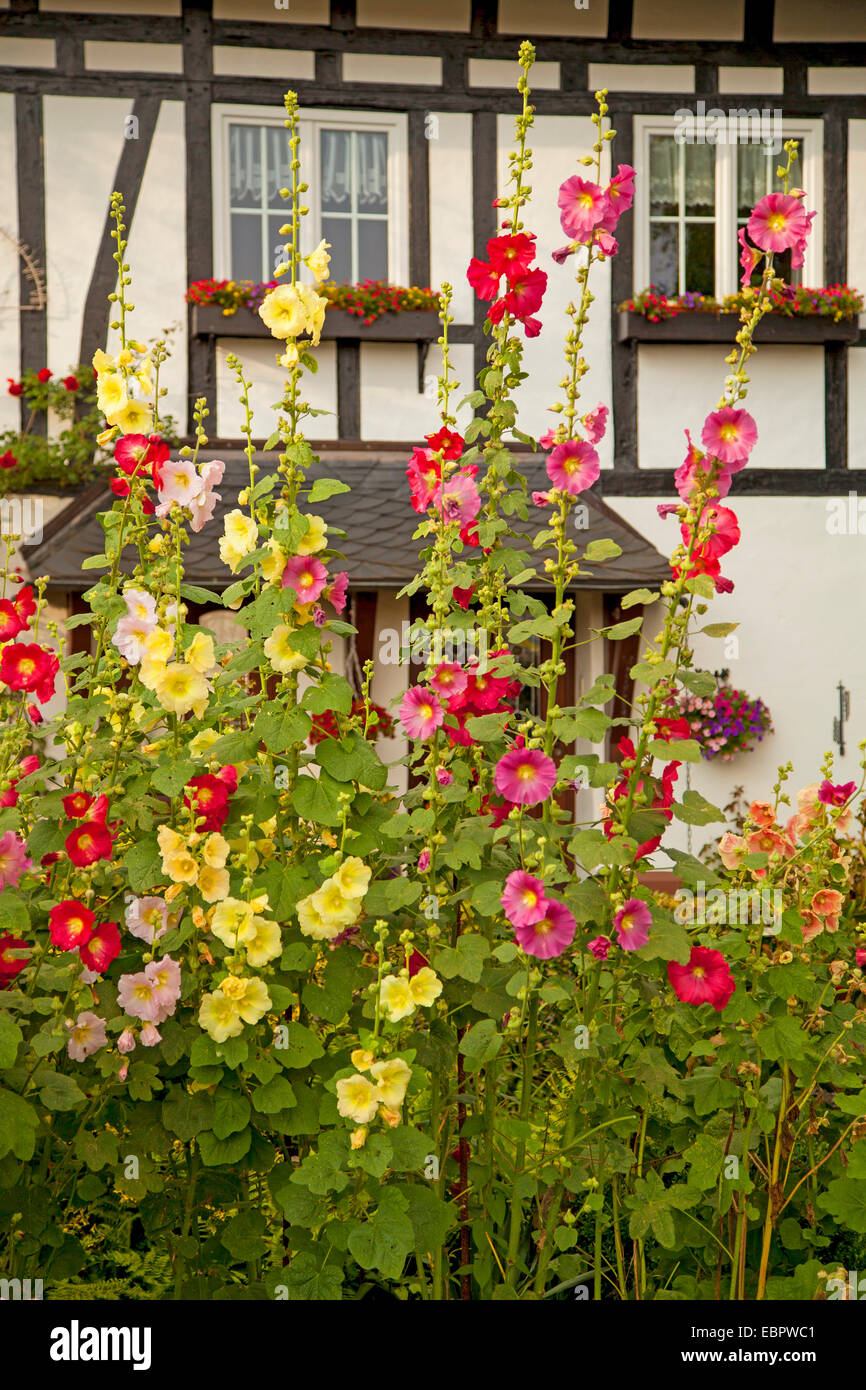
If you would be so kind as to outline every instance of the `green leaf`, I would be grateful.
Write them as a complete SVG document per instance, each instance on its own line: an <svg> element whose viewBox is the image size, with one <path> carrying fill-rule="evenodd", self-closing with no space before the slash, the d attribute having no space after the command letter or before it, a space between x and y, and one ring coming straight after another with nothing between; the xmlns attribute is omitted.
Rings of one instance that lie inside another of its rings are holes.
<svg viewBox="0 0 866 1390"><path fill-rule="evenodd" d="M710 672L686 670L680 669L677 673L677 679L695 694L702 696L712 696L716 694L717 684L715 677Z"/></svg>
<svg viewBox="0 0 866 1390"><path fill-rule="evenodd" d="M448 979L458 977L476 984L480 980L484 961L490 950L489 944L485 938L477 934L465 934L459 937L456 948L445 948L434 957L433 966L437 973Z"/></svg>
<svg viewBox="0 0 866 1390"><path fill-rule="evenodd" d="M220 595L208 589L186 583L182 583L180 588L181 596L198 605L213 604L222 609L223 601Z"/></svg>
<svg viewBox="0 0 866 1390"><path fill-rule="evenodd" d="M161 865L161 856L156 836L152 835L141 838L137 838L123 856L122 863L127 872L129 887L136 893L147 893L152 891L154 884L163 880Z"/></svg>
<svg viewBox="0 0 866 1390"><path fill-rule="evenodd" d="M277 1074L264 1085L253 1091L252 1096L252 1103L255 1110L260 1113L271 1114L293 1107L296 1103L296 1096L290 1082L282 1074Z"/></svg>
<svg viewBox="0 0 866 1390"><path fill-rule="evenodd" d="M212 1097L204 1092L188 1093L178 1086L163 1102L161 1111L163 1126L182 1140L189 1141L202 1131L210 1128L214 1107Z"/></svg>
<svg viewBox="0 0 866 1390"><path fill-rule="evenodd" d="M221 1140L226 1139L231 1135L244 1129L249 1121L251 1110L250 1103L246 1096L230 1090L219 1088L214 1095L213 1119L211 1127L217 1138Z"/></svg>
<svg viewBox="0 0 866 1390"><path fill-rule="evenodd" d="M23 1034L19 1026L9 1013L0 1013L0 1069L7 1069L13 1066L16 1059L18 1047L23 1039Z"/></svg>
<svg viewBox="0 0 866 1390"><path fill-rule="evenodd" d="M350 487L342 481L330 478L319 478L313 484L307 498L308 504L314 504L328 499L329 497L350 491Z"/></svg>
<svg viewBox="0 0 866 1390"><path fill-rule="evenodd" d="M726 817L723 812L711 804L698 791L691 790L684 792L682 804L674 803L673 809L676 818L687 824L696 825L724 822Z"/></svg>
<svg viewBox="0 0 866 1390"><path fill-rule="evenodd" d="M703 634L715 638L719 638L727 636L738 628L740 624L737 622L723 622L721 623L714 623L707 625L700 630Z"/></svg>
<svg viewBox="0 0 866 1390"><path fill-rule="evenodd" d="M394 1171L411 1172L422 1170L428 1156L434 1149L433 1141L412 1125L402 1124L389 1131L392 1148L390 1166Z"/></svg>
<svg viewBox="0 0 866 1390"><path fill-rule="evenodd" d="M795 1062L804 1058L807 1054L808 1038L798 1020L790 1015L784 1014L772 1019L761 1027L758 1034L758 1045L762 1054L772 1060L780 1061L785 1060Z"/></svg>
<svg viewBox="0 0 866 1390"><path fill-rule="evenodd" d="M18 936L27 931L30 921L28 909L24 900L17 893L5 887L0 895L0 931L11 935Z"/></svg>
<svg viewBox="0 0 866 1390"><path fill-rule="evenodd" d="M622 555L622 548L615 542L607 537L590 541L581 559L591 563L601 562Z"/></svg>
<svg viewBox="0 0 866 1390"><path fill-rule="evenodd" d="M218 1139L211 1131L206 1131L197 1136L203 1164L210 1167L236 1164L249 1150L252 1138L252 1130L247 1128L240 1133L223 1140Z"/></svg>
<svg viewBox="0 0 866 1390"><path fill-rule="evenodd" d="M40 1070L35 1074L35 1079L40 1088L40 1099L47 1109L54 1111L67 1111L72 1110L85 1103L86 1097L75 1079L67 1074L51 1070Z"/></svg>
<svg viewBox="0 0 866 1390"><path fill-rule="evenodd" d="M353 698L352 688L343 677L333 673L329 673L322 677L317 685L310 685L304 693L301 703L303 708L313 714L322 714L331 710L335 713L348 714L351 709Z"/></svg>
<svg viewBox="0 0 866 1390"><path fill-rule="evenodd" d="M317 745L316 754L320 766L339 782L356 782L375 791L382 790L387 780L387 770L376 754L372 745L364 739L360 732L352 731L339 741L332 739L324 739Z"/></svg>
<svg viewBox="0 0 866 1390"><path fill-rule="evenodd" d="M305 819L320 825L336 827L342 824L342 814L339 798L341 786L323 770L319 778L303 775L299 777L292 791L292 804L298 815Z"/></svg>
<svg viewBox="0 0 866 1390"><path fill-rule="evenodd" d="M288 1047L275 1049L276 1058L287 1068L306 1068L313 1061L324 1055L324 1049L312 1030L297 1022L289 1022L286 1026Z"/></svg>
<svg viewBox="0 0 866 1390"><path fill-rule="evenodd" d="M640 631L644 620L642 615L600 630L601 633L611 640L622 640Z"/></svg>
<svg viewBox="0 0 866 1390"><path fill-rule="evenodd" d="M676 760L700 763L702 756L700 744L696 740L690 739L671 740L655 739L648 744L648 751L656 758L666 761Z"/></svg>
<svg viewBox="0 0 866 1390"><path fill-rule="evenodd" d="M342 1301L342 1271L334 1265L323 1264L322 1259L307 1251L302 1251L293 1257L287 1269L275 1271L279 1281L286 1286L289 1301Z"/></svg>
<svg viewBox="0 0 866 1390"><path fill-rule="evenodd" d="M674 674L676 667L675 662L665 661L654 663L640 661L630 668L630 675L633 680L640 681L649 686L653 686L663 679L666 679Z"/></svg>
<svg viewBox="0 0 866 1390"><path fill-rule="evenodd" d="M474 1024L464 1035L459 1045L459 1050L466 1058L465 1068L468 1073L476 1072L487 1062L497 1055L501 1049L504 1039L498 1030L497 1023L491 1019L484 1019Z"/></svg>
<svg viewBox="0 0 866 1390"><path fill-rule="evenodd" d="M409 1202L402 1192L393 1187L385 1187L382 1192L378 1207L366 1220L355 1227L349 1234L348 1249L363 1269L379 1271L386 1279L400 1279L406 1259L413 1250L415 1238L413 1225L408 1214Z"/></svg>
<svg viewBox="0 0 866 1390"><path fill-rule="evenodd" d="M684 926L655 910L651 909L652 915L652 924L647 943L635 953L639 959L648 960L657 959L685 964L690 956L691 942Z"/></svg>
<svg viewBox="0 0 866 1390"><path fill-rule="evenodd" d="M845 1177L831 1181L828 1185L827 1191L817 1198L817 1205L832 1214L844 1229L862 1233L866 1231L866 1180Z"/></svg>
<svg viewBox="0 0 866 1390"><path fill-rule="evenodd" d="M703 1067L695 1069L685 1082L687 1095L692 1101L697 1116L708 1115L721 1110L729 1110L737 1098L738 1092L736 1085L718 1075L712 1068Z"/></svg>
<svg viewBox="0 0 866 1390"><path fill-rule="evenodd" d="M417 1183L395 1185L394 1189L405 1197L414 1235L414 1247L424 1253L432 1253L444 1244L449 1232L456 1223L457 1217L453 1207L439 1198L430 1187Z"/></svg>
<svg viewBox="0 0 866 1390"><path fill-rule="evenodd" d="M637 603L645 605L655 601L660 597L659 593L650 590L646 588L641 588L628 592L620 601L620 607L624 609L632 606Z"/></svg>
<svg viewBox="0 0 866 1390"><path fill-rule="evenodd" d="M155 769L151 781L154 789L174 799L196 773L197 768L195 762L184 760L175 762L166 762L161 764Z"/></svg>
<svg viewBox="0 0 866 1390"><path fill-rule="evenodd" d="M0 1089L0 1157L10 1152L19 1159L26 1162L32 1158L35 1148L35 1134L40 1122L38 1113L32 1106L16 1093Z"/></svg>
<svg viewBox="0 0 866 1390"><path fill-rule="evenodd" d="M263 1212L252 1210L247 1210L239 1213L230 1220L223 1229L220 1242L236 1261L244 1263L255 1260L267 1252L267 1222Z"/></svg>
<svg viewBox="0 0 866 1390"><path fill-rule="evenodd" d="M570 743L577 737L593 742L601 742L611 724L611 719L604 711L594 708L585 708L580 710L573 716L567 716L556 721L557 737L563 742Z"/></svg>
<svg viewBox="0 0 866 1390"><path fill-rule="evenodd" d="M308 715L297 707L287 708L272 704L261 711L256 718L252 731L270 753L281 754L290 748L304 743L312 727L312 722Z"/></svg>

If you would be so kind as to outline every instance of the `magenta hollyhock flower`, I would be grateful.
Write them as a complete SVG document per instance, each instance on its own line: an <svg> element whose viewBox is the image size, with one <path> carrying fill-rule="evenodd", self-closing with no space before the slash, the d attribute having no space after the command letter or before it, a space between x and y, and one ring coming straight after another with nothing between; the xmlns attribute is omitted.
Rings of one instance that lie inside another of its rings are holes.
<svg viewBox="0 0 866 1390"><path fill-rule="evenodd" d="M292 587L296 590L300 604L309 604L318 600L327 582L328 577L326 567L313 556L293 556L288 561L282 575L282 587Z"/></svg>
<svg viewBox="0 0 866 1390"><path fill-rule="evenodd" d="M800 199L793 196L780 193L769 193L758 201L747 223L747 235L757 247L769 252L782 252L791 248L807 237L810 229L810 220Z"/></svg>
<svg viewBox="0 0 866 1390"><path fill-rule="evenodd" d="M587 950L597 958L602 961L606 960L612 947L612 943L607 937L599 936L590 941L587 945Z"/></svg>
<svg viewBox="0 0 866 1390"><path fill-rule="evenodd" d="M722 462L730 464L748 457L757 440L757 428L754 420L747 411L726 406L708 415L703 425L701 439L708 453Z"/></svg>
<svg viewBox="0 0 866 1390"><path fill-rule="evenodd" d="M631 208L635 191L634 182L637 172L632 166L620 164L615 175L611 179L607 189L608 211L603 221L603 229L608 232L614 232L619 216Z"/></svg>
<svg viewBox="0 0 866 1390"><path fill-rule="evenodd" d="M27 845L10 829L0 836L0 889L17 885L22 874L33 867L32 860L26 855Z"/></svg>
<svg viewBox="0 0 866 1390"><path fill-rule="evenodd" d="M348 586L348 572L337 572L330 585L325 589L324 596L331 604L338 613L343 612L346 606L346 602Z"/></svg>
<svg viewBox="0 0 866 1390"><path fill-rule="evenodd" d="M669 961L667 968L670 983L678 999L686 1003L697 1005L709 1002L715 1010L720 1012L725 1008L736 989L735 982L727 962L721 952L701 946L692 946L689 961L684 965Z"/></svg>
<svg viewBox="0 0 866 1390"><path fill-rule="evenodd" d="M538 507L544 507L551 504L553 496L550 492L533 491L531 495L533 504Z"/></svg>
<svg viewBox="0 0 866 1390"><path fill-rule="evenodd" d="M419 873L425 873L428 871L431 859L431 853L429 849L424 849L419 856L417 864L417 869Z"/></svg>
<svg viewBox="0 0 866 1390"><path fill-rule="evenodd" d="M477 486L473 478L461 470L436 487L433 499L434 506L450 521L459 521L460 525L464 526L475 519L480 509L481 502Z"/></svg>
<svg viewBox="0 0 866 1390"><path fill-rule="evenodd" d="M631 897L614 916L613 923L618 935L620 947L627 951L637 950L648 942L652 920L650 911L646 903Z"/></svg>
<svg viewBox="0 0 866 1390"><path fill-rule="evenodd" d="M552 900L547 902L545 915L538 921L531 925L515 926L515 936L518 944L525 954L542 959L550 959L561 955L572 942L576 931L575 919L567 908L561 903Z"/></svg>
<svg viewBox="0 0 866 1390"><path fill-rule="evenodd" d="M409 689L404 696L400 708L400 720L409 738L425 739L431 737L435 730L443 724L444 712L436 695L424 686L417 686Z"/></svg>
<svg viewBox="0 0 866 1390"><path fill-rule="evenodd" d="M826 778L821 784L818 793L818 801L824 804L834 806L841 806L853 796L856 790L856 783L852 781L844 784L834 785Z"/></svg>
<svg viewBox="0 0 866 1390"><path fill-rule="evenodd" d="M83 1061L106 1044L106 1022L90 1011L80 1012L75 1023L71 1026L67 1043L67 1051L70 1058L76 1061Z"/></svg>
<svg viewBox="0 0 866 1390"><path fill-rule="evenodd" d="M454 779L453 774L450 770L439 766L436 770L436 776L438 784L442 787L446 787L452 784Z"/></svg>
<svg viewBox="0 0 866 1390"><path fill-rule="evenodd" d="M740 228L738 234L738 240L741 247L740 262L742 268L741 285L744 289L749 286L753 272L761 259L761 253L749 245L746 239L746 228Z"/></svg>
<svg viewBox="0 0 866 1390"><path fill-rule="evenodd" d="M593 444L599 443L605 433L609 412L606 406L600 404L581 419L586 430L589 441Z"/></svg>
<svg viewBox="0 0 866 1390"><path fill-rule="evenodd" d="M502 756L496 767L494 775L494 784L496 792L507 800L518 805L533 805L545 800L550 794L556 782L556 766L541 750L514 749Z"/></svg>
<svg viewBox="0 0 866 1390"><path fill-rule="evenodd" d="M577 495L592 485L598 479L600 472L600 464L598 455L594 447L589 442L572 439L555 446L547 460L546 467L548 476L555 487L572 495Z"/></svg>
<svg viewBox="0 0 866 1390"><path fill-rule="evenodd" d="M861 967L866 966L866 949L860 948L856 951L855 959L857 966Z"/></svg>
<svg viewBox="0 0 866 1390"><path fill-rule="evenodd" d="M431 688L438 694L446 698L460 694L466 689L468 682L468 675L459 664L451 662L442 662L437 667L430 681Z"/></svg>
<svg viewBox="0 0 866 1390"><path fill-rule="evenodd" d="M528 927L540 922L545 916L550 905L545 895L544 886L542 881L523 870L515 870L507 876L501 900L506 917L516 927Z"/></svg>
<svg viewBox="0 0 866 1390"><path fill-rule="evenodd" d="M572 175L559 188L558 203L563 232L573 240L583 240L606 218L610 210L608 195L598 184L583 179L577 175Z"/></svg>

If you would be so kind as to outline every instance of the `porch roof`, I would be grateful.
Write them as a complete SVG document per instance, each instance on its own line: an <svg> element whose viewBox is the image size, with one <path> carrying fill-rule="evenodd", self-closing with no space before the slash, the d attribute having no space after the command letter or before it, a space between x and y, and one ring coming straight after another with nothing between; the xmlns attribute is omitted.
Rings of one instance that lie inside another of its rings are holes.
<svg viewBox="0 0 866 1390"><path fill-rule="evenodd" d="M411 510L405 473L407 452L323 450L321 460L308 470L308 478L337 477L352 489L315 504L312 509L330 524L348 533L335 543L346 558L335 567L346 568L353 589L400 589L417 573L420 542L412 539L420 518ZM103 550L104 536L96 515L115 501L106 483L100 480L78 495L46 525L41 542L22 547L31 575L48 575L51 586L81 592L94 584L99 572L81 569L82 560ZM620 593L639 587L658 585L670 576L669 563L651 544L591 490L580 497L588 510L588 526L574 533L582 548L592 540L610 538L622 548L621 556L590 567L593 573L580 577L577 587ZM213 518L198 534L192 534L184 553L185 576L189 582L220 591L234 580L217 553L224 515L238 506L238 494L249 482L247 458L240 450L216 451L226 464L225 477L217 490L221 495ZM529 521L511 520L514 531L527 540L526 565L538 569L541 563L530 547L530 538L543 526L543 510L530 507ZM530 491L549 488L542 456L521 455L518 466L527 477ZM274 468L274 455L255 454L261 476ZM128 551L124 569L133 567L133 551Z"/></svg>

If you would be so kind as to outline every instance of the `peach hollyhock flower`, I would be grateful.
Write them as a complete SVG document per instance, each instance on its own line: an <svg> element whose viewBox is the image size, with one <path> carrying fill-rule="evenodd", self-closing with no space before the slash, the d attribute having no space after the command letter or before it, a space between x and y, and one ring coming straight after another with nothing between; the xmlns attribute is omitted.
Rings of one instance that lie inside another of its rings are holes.
<svg viewBox="0 0 866 1390"><path fill-rule="evenodd" d="M753 243L764 251L781 252L793 248L799 242L805 240L809 233L811 220L799 198L781 193L770 193L761 198L753 210L746 227L748 236Z"/></svg>
<svg viewBox="0 0 866 1390"><path fill-rule="evenodd" d="M198 890L206 903L211 904L218 902L228 896L230 889L230 879L228 871L223 868L217 868L204 864L199 873L197 883Z"/></svg>
<svg viewBox="0 0 866 1390"><path fill-rule="evenodd" d="M576 931L576 923L574 917L562 903L551 900L546 903L546 911L544 917L532 925L515 927L515 937L518 944L525 954L542 959L551 959L561 955L572 942Z"/></svg>
<svg viewBox="0 0 866 1390"><path fill-rule="evenodd" d="M825 923L818 915L808 910L805 910L800 913L804 920L802 930L804 944L810 941L824 930Z"/></svg>
<svg viewBox="0 0 866 1390"><path fill-rule="evenodd" d="M299 602L305 605L315 603L319 598L327 582L327 571L322 562L311 556L295 555L288 560L282 575L282 588L290 587L295 589Z"/></svg>
<svg viewBox="0 0 866 1390"><path fill-rule="evenodd" d="M348 899L363 898L367 891L371 876L371 870L358 856L349 856L341 864L336 873L332 876L332 880L344 897Z"/></svg>
<svg viewBox="0 0 866 1390"><path fill-rule="evenodd" d="M726 832L720 839L718 847L720 857L724 866L729 869L736 870L739 866L740 860L747 855L750 851L745 839L730 832Z"/></svg>
<svg viewBox="0 0 866 1390"><path fill-rule="evenodd" d="M754 420L746 410L725 406L708 415L703 425L701 439L708 454L724 463L731 463L749 456L757 440L757 428Z"/></svg>
<svg viewBox="0 0 866 1390"><path fill-rule="evenodd" d="M556 445L547 459L546 468L548 476L554 487L571 495L577 495L591 486L600 476L600 463L598 455L593 445L585 441L572 439Z"/></svg>
<svg viewBox="0 0 866 1390"><path fill-rule="evenodd" d="M518 805L533 805L545 800L550 794L556 782L556 769L554 763L541 750L513 749L502 757L495 768L494 783L496 792L507 800Z"/></svg>
<svg viewBox="0 0 866 1390"><path fill-rule="evenodd" d="M412 975L409 980L409 991L414 1004L418 1007L430 1007L441 994L443 988L441 980L429 966L423 966Z"/></svg>
<svg viewBox="0 0 866 1390"><path fill-rule="evenodd" d="M325 548L327 544L326 533L326 523L322 517L309 514L302 514L308 523L308 530L297 544L297 554L304 556L311 555Z"/></svg>
<svg viewBox="0 0 866 1390"><path fill-rule="evenodd" d="M384 1105L395 1108L401 1106L405 1098L408 1083L411 1077L411 1069L403 1059L398 1057L374 1063L370 1068L371 1075L375 1078L377 1091L380 1100Z"/></svg>
<svg viewBox="0 0 866 1390"><path fill-rule="evenodd" d="M815 893L811 902L811 911L821 917L838 917L842 909L844 901L843 895L839 891L831 889L823 889Z"/></svg>
<svg viewBox="0 0 866 1390"><path fill-rule="evenodd" d="M637 950L647 943L652 922L651 912L646 903L631 897L614 916L613 923L618 935L620 945L625 951Z"/></svg>
<svg viewBox="0 0 866 1390"><path fill-rule="evenodd" d="M274 670L282 674L303 669L307 663L307 658L300 652L288 645L291 638L297 630L288 624L279 624L264 642L263 649Z"/></svg>
<svg viewBox="0 0 866 1390"><path fill-rule="evenodd" d="M369 1131L367 1126L361 1126L352 1131L350 1138L350 1146L352 1150L359 1150L365 1146Z"/></svg>
<svg viewBox="0 0 866 1390"><path fill-rule="evenodd" d="M544 919L548 906L543 882L523 870L515 870L507 876L501 899L502 905L506 916L513 926L530 926Z"/></svg>
<svg viewBox="0 0 866 1390"><path fill-rule="evenodd" d="M775 825L775 811L772 804L764 801L755 801L750 804L749 811L750 818L759 828L770 829Z"/></svg>
<svg viewBox="0 0 866 1390"><path fill-rule="evenodd" d="M375 1116L381 1100L377 1089L369 1079L359 1074L341 1079L336 1082L338 1101L338 1111L340 1115L361 1124L371 1121Z"/></svg>
<svg viewBox="0 0 866 1390"><path fill-rule="evenodd" d="M219 552L221 560L235 573L242 560L256 549L258 544L258 526L254 519L235 508L224 517L224 533L219 542Z"/></svg>
<svg viewBox="0 0 866 1390"><path fill-rule="evenodd" d="M73 1060L81 1062L105 1045L107 1041L105 1020L96 1016L92 1011L80 1012L71 1028L67 1043L68 1056Z"/></svg>
<svg viewBox="0 0 866 1390"><path fill-rule="evenodd" d="M801 813L797 813L789 818L786 824L785 829L786 833L793 842L805 837L812 826L812 822L810 817Z"/></svg>
<svg viewBox="0 0 866 1390"><path fill-rule="evenodd" d="M417 686L409 689L404 696L400 707L399 718L409 738L426 739L431 737L437 728L441 727L444 721L444 712L435 694L425 687Z"/></svg>
<svg viewBox="0 0 866 1390"><path fill-rule="evenodd" d="M817 782L802 788L797 792L797 803L799 812L813 820L818 816L821 810L821 803L819 797L820 788Z"/></svg>
<svg viewBox="0 0 866 1390"><path fill-rule="evenodd" d="M400 1111L383 1104L380 1109L380 1117L385 1124L389 1127L395 1128L400 1125L402 1117Z"/></svg>
<svg viewBox="0 0 866 1390"><path fill-rule="evenodd" d="M397 976L390 974L382 979L380 989L380 1005L391 1022L398 1022L413 1013L416 1007L411 991L409 979L404 976Z"/></svg>

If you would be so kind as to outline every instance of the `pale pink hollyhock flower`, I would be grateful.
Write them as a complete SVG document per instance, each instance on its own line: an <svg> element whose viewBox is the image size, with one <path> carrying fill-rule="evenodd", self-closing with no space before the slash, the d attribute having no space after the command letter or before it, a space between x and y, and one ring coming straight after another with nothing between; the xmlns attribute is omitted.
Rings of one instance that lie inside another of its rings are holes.
<svg viewBox="0 0 866 1390"><path fill-rule="evenodd" d="M543 449L547 450L553 448L557 442L555 429L549 429L539 437L539 446Z"/></svg>
<svg viewBox="0 0 866 1390"><path fill-rule="evenodd" d="M561 903L554 901L547 901L545 916L530 926L515 926L515 936L518 944L525 954L542 959L550 959L561 955L572 942L576 931L575 919L567 908Z"/></svg>
<svg viewBox="0 0 866 1390"><path fill-rule="evenodd" d="M630 897L614 916L613 923L618 935L620 947L627 951L636 950L645 945L649 938L649 930L652 924L651 914L646 902Z"/></svg>
<svg viewBox="0 0 866 1390"><path fill-rule="evenodd" d="M810 817L801 813L796 813L790 817L786 823L786 832L790 838L794 841L804 838L812 827L812 821Z"/></svg>
<svg viewBox="0 0 866 1390"><path fill-rule="evenodd" d="M431 737L435 730L443 725L444 713L437 696L425 687L417 686L409 689L404 696L400 708L400 720L409 738L425 739Z"/></svg>
<svg viewBox="0 0 866 1390"><path fill-rule="evenodd" d="M135 898L127 905L125 915L125 924L128 931L133 935L151 944L155 943L168 929L168 907L160 897L147 896L140 898Z"/></svg>
<svg viewBox="0 0 866 1390"><path fill-rule="evenodd" d="M282 576L282 588L291 587L295 589L302 604L309 604L318 600L327 582L327 571L323 563L313 556L294 556L288 560Z"/></svg>
<svg viewBox="0 0 866 1390"><path fill-rule="evenodd" d="M744 838L727 831L720 839L718 848L720 857L724 866L731 870L736 870L739 866L740 860L748 854L748 847Z"/></svg>
<svg viewBox="0 0 866 1390"><path fill-rule="evenodd" d="M431 857L430 850L426 849L420 853L417 864L417 869L419 873L426 873L429 868Z"/></svg>
<svg viewBox="0 0 866 1390"><path fill-rule="evenodd" d="M122 975L119 980L117 1001L122 1010L131 1016L147 1021L155 1022L160 1013L160 1007L156 995L156 983L142 971L137 973Z"/></svg>
<svg viewBox="0 0 866 1390"><path fill-rule="evenodd" d="M127 1028L123 1030L118 1039L117 1043L118 1051L123 1055L131 1053L134 1049L136 1045L136 1039L132 1030Z"/></svg>
<svg viewBox="0 0 866 1390"><path fill-rule="evenodd" d="M200 471L200 489L190 502L191 518L190 527L193 532L200 532L208 521L212 519L217 501L221 500L221 495L213 490L223 480L225 465L222 461L212 460L202 465Z"/></svg>
<svg viewBox="0 0 866 1390"><path fill-rule="evenodd" d="M129 1067L129 1062L124 1062L116 1075L119 1082L124 1082L127 1078Z"/></svg>
<svg viewBox="0 0 866 1390"><path fill-rule="evenodd" d="M606 961L612 946L612 942L607 938L600 936L590 941L587 945L588 951L601 961Z"/></svg>
<svg viewBox="0 0 866 1390"><path fill-rule="evenodd" d="M724 463L732 463L748 457L757 440L757 428L754 420L746 410L724 406L708 416L704 423L701 436L702 442L708 453Z"/></svg>
<svg viewBox="0 0 866 1390"><path fill-rule="evenodd" d="M545 895L543 882L523 870L515 870L507 876L501 900L506 917L516 927L532 926L543 919L550 905Z"/></svg>
<svg viewBox="0 0 866 1390"><path fill-rule="evenodd" d="M575 240L582 240L604 221L610 210L609 197L598 184L583 179L576 174L563 181L558 194L561 225L565 234Z"/></svg>
<svg viewBox="0 0 866 1390"><path fill-rule="evenodd" d="M181 991L181 968L169 955L164 955L161 960L147 963L144 973L154 986L154 998L159 1007L161 1017L155 1018L154 1022L161 1022L174 1013Z"/></svg>
<svg viewBox="0 0 866 1390"><path fill-rule="evenodd" d="M461 693L466 689L468 682L468 675L457 663L449 662L443 662L438 665L430 681L430 686L437 694L447 698Z"/></svg>
<svg viewBox="0 0 866 1390"><path fill-rule="evenodd" d="M81 1062L105 1045L107 1040L105 1020L96 1016L92 1011L80 1012L70 1030L67 1045L68 1056L73 1060Z"/></svg>
<svg viewBox="0 0 866 1390"><path fill-rule="evenodd" d="M144 623L151 625L151 629L157 625L156 597L142 589L135 587L129 587L124 590L122 596L126 605L128 617L138 618Z"/></svg>
<svg viewBox="0 0 866 1390"><path fill-rule="evenodd" d="M593 444L599 443L605 433L609 412L606 406L599 404L595 409L582 418L582 422L586 431L589 441Z"/></svg>
<svg viewBox="0 0 866 1390"><path fill-rule="evenodd" d="M433 504L449 521L458 521L462 527L474 520L480 509L481 504L477 486L473 478L461 470L454 474L442 484L438 485L434 493Z"/></svg>
<svg viewBox="0 0 866 1390"><path fill-rule="evenodd" d="M446 787L452 784L454 779L451 771L445 768L440 767L436 769L436 775L437 781L441 787Z"/></svg>
<svg viewBox="0 0 866 1390"><path fill-rule="evenodd" d="M592 485L598 479L600 472L600 464L598 455L592 444L585 441L571 439L556 446L548 457L546 465L547 473L554 487L571 495L577 495Z"/></svg>
<svg viewBox="0 0 866 1390"><path fill-rule="evenodd" d="M348 572L338 572L324 592L324 596L332 605L337 612L341 613L345 609L348 585Z"/></svg>
<svg viewBox="0 0 866 1390"><path fill-rule="evenodd" d="M33 867L32 861L26 854L27 845L10 829L0 836L0 890L10 886L17 886L21 875Z"/></svg>
<svg viewBox="0 0 866 1390"><path fill-rule="evenodd" d="M782 252L791 248L807 237L810 229L810 221L799 198L780 193L769 193L758 201L748 221L746 230L750 240L764 251Z"/></svg>
<svg viewBox="0 0 866 1390"><path fill-rule="evenodd" d="M147 1022L141 1030L140 1038L142 1045L146 1047L154 1046L161 1042L162 1038L157 1027L153 1023Z"/></svg>
<svg viewBox="0 0 866 1390"><path fill-rule="evenodd" d="M556 770L554 762L540 750L514 749L503 756L498 763L494 775L494 784L496 792L507 800L519 805L530 805L539 803L548 797L556 782Z"/></svg>
<svg viewBox="0 0 866 1390"><path fill-rule="evenodd" d="M197 471L190 460L168 460L160 467L160 484L158 490L159 503L155 509L157 516L164 517L168 514L173 504L188 508L202 489L202 482Z"/></svg>
<svg viewBox="0 0 866 1390"><path fill-rule="evenodd" d="M127 662L133 665L139 664L143 656L145 639L154 629L156 625L125 614L118 622L112 640L117 649Z"/></svg>

